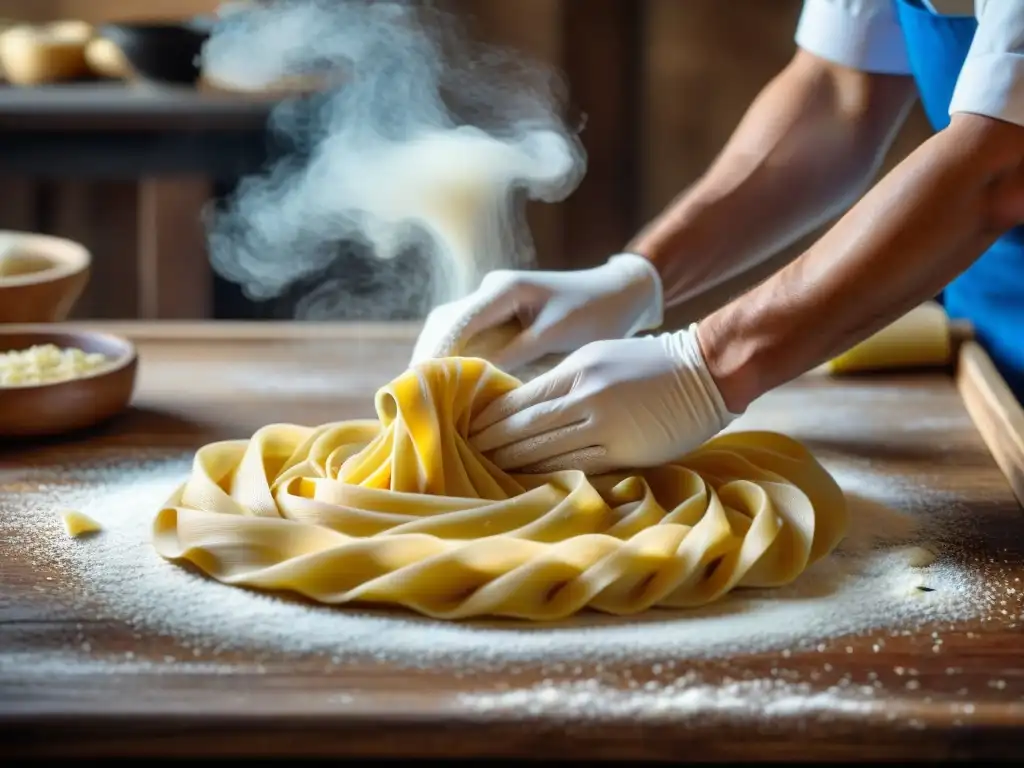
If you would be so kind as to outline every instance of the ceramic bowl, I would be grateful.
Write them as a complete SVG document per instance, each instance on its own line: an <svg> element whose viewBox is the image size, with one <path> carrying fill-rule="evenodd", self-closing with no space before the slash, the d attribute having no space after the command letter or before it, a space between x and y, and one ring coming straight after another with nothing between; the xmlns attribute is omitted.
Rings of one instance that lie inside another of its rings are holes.
<svg viewBox="0 0 1024 768"><path fill-rule="evenodd" d="M83 245L67 239L44 235L0 230L0 323L34 323L57 322L66 320L88 283L91 265L91 254Z"/></svg>

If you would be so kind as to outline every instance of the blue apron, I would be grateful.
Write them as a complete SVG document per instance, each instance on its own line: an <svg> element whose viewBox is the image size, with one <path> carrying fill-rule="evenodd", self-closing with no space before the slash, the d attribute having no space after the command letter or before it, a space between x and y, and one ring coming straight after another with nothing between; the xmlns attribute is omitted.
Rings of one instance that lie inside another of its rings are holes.
<svg viewBox="0 0 1024 768"><path fill-rule="evenodd" d="M1017 227L1004 235L977 261L946 287L939 298L950 317L967 319L973 324L977 337L1019 400L1024 401L1024 227ZM977 27L974 16L942 16L932 13L917 0L894 0L908 50L909 60L927 118L938 132L950 123L948 110L958 75L967 55Z"/></svg>

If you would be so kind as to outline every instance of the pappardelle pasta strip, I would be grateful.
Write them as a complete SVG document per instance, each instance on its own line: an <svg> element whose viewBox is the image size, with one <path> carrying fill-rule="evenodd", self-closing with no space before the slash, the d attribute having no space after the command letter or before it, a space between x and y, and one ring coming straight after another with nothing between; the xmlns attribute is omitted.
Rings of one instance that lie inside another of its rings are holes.
<svg viewBox="0 0 1024 768"><path fill-rule="evenodd" d="M155 549L168 560L191 562L213 578L236 587L291 591L325 604L385 604L448 620L497 616L539 621L564 618L583 610L632 615L653 607L693 607L713 602L737 587L777 587L795 580L809 565L832 552L846 533L847 511L843 492L830 475L800 442L775 432L724 432L677 462L658 468L590 478L575 470L542 475L508 475L472 448L465 433L474 414L520 382L479 358L454 357L420 363L380 389L375 400L379 421L338 422L313 428L287 424L266 425L246 441L215 443L198 450L192 473L158 512L153 529Z"/></svg>

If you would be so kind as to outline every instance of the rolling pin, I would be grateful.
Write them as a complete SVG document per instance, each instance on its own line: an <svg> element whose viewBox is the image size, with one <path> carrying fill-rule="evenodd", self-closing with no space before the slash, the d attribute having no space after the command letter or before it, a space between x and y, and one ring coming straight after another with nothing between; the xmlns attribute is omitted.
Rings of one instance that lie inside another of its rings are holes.
<svg viewBox="0 0 1024 768"><path fill-rule="evenodd" d="M944 367L952 363L961 343L974 338L974 328L967 320L951 320L938 302L926 302L827 363L822 368L827 374L838 375L885 370Z"/></svg>

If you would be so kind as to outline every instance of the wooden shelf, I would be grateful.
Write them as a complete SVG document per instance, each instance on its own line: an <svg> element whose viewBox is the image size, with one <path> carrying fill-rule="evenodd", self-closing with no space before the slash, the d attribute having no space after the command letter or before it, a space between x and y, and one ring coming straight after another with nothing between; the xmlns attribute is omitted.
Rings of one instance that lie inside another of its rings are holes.
<svg viewBox="0 0 1024 768"><path fill-rule="evenodd" d="M19 131L167 131L198 130L211 131L261 129L282 95L239 94L217 89L113 82L91 82L32 87L0 86L0 132Z"/></svg>

